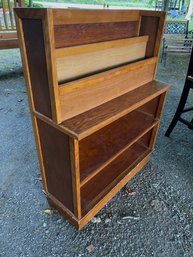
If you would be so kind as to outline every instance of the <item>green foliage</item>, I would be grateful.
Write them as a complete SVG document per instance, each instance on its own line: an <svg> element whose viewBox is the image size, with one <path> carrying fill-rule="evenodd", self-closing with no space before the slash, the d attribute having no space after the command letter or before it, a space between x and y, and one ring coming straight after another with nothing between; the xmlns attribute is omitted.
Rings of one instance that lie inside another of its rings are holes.
<svg viewBox="0 0 193 257"><path fill-rule="evenodd" d="M39 3L33 3L33 7L38 8L43 8L43 5ZM25 6L28 7L29 7L29 0L25 0ZM43 2L43 1L42 0L42 2Z"/></svg>

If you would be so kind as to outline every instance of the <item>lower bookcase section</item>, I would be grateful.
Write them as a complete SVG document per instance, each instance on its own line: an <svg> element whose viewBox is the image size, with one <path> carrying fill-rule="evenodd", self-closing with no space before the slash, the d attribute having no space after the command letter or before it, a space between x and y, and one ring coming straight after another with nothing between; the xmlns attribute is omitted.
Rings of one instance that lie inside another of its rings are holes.
<svg viewBox="0 0 193 257"><path fill-rule="evenodd" d="M81 203L82 215L85 215L111 190L136 166L146 157L150 154L152 150L148 147L149 145L149 139L151 135L151 132L149 132L146 134L130 147L126 150L117 158L110 163L108 165L89 181L81 187Z"/></svg>
<svg viewBox="0 0 193 257"><path fill-rule="evenodd" d="M42 175L48 200L51 206L55 208L78 229L84 227L105 205L136 173L146 165L153 149L158 128L161 111L165 97L165 93L160 94L129 112L122 114L114 120L109 123L103 124L91 133L84 134L84 137L77 137L72 134L67 132L62 126L56 124L40 115L35 113L34 120L39 152L39 156L41 163ZM90 121L90 118L81 121L82 123Z"/></svg>
<svg viewBox="0 0 193 257"><path fill-rule="evenodd" d="M158 97L126 115L106 126L89 136L79 141L79 149L80 171L80 177L81 185L85 184L110 162L117 157L134 143L141 137L149 131L158 123L156 116L156 112L159 101Z"/></svg>

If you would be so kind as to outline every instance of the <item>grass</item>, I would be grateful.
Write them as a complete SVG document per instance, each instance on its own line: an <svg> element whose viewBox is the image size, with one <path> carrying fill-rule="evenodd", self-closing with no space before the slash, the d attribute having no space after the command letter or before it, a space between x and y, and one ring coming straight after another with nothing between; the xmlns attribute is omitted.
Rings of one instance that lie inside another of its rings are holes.
<svg viewBox="0 0 193 257"><path fill-rule="evenodd" d="M110 5L111 6L123 6L127 7L142 8L142 7L146 8L150 7L149 8L155 7L147 3L147 1L140 1L136 2L136 0L131 1L125 0L106 0L60 0L56 3L61 3L78 4L86 4L103 5L105 3ZM38 0L38 2L56 2L55 0Z"/></svg>

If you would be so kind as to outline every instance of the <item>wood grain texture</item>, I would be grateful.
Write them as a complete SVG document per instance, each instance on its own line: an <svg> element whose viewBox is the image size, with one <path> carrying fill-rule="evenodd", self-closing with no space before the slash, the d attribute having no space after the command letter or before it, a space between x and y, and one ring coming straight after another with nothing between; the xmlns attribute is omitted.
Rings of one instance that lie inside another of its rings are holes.
<svg viewBox="0 0 193 257"><path fill-rule="evenodd" d="M31 88L32 91L35 110L51 118L52 116L50 97L48 78L47 72L47 68L45 50L44 39L43 35L42 22L41 20L23 19L22 22L24 38L28 62L29 72L30 76Z"/></svg>
<svg viewBox="0 0 193 257"><path fill-rule="evenodd" d="M131 64L102 73L77 81L70 83L60 87L61 115L62 120L70 118L84 112L96 107L115 98L144 84L153 80L156 63L156 59L152 59L150 60L146 60Z"/></svg>
<svg viewBox="0 0 193 257"><path fill-rule="evenodd" d="M117 158L121 153L127 149L141 137L145 133L153 127L158 122L152 116L144 112L142 112L137 109L132 112L112 123L80 141L80 148L79 152L80 156L80 167L81 185L84 184L94 176L102 169L110 163L113 159Z"/></svg>
<svg viewBox="0 0 193 257"><path fill-rule="evenodd" d="M29 70L27 56L25 43L22 24L21 18L20 20L17 15L15 15L15 19L17 26L18 41L19 41L21 55L22 59L23 69L25 80L27 87L26 86L27 91L29 104L31 113L33 129L35 138L38 155L40 166L42 178L42 180L45 192L47 193L48 192L44 164L43 165L43 160L41 148L40 141L37 124L37 121L32 112L33 112L34 108L34 104L32 92L31 87L31 83Z"/></svg>
<svg viewBox="0 0 193 257"><path fill-rule="evenodd" d="M41 148L45 170L48 192L50 193L72 212L74 212L73 200L72 179L71 170L70 155L69 138L63 133L52 127L46 123L38 119L37 120L38 128L39 132Z"/></svg>
<svg viewBox="0 0 193 257"><path fill-rule="evenodd" d="M55 208L77 228L81 229L148 161L154 145L166 93L170 86L154 80L158 60L160 44L165 16L164 12L116 10L70 10L36 9L17 9L16 14L16 19L24 69L30 103L33 124L42 172L43 181L49 202ZM140 48L135 48L136 44L147 42L149 36L145 60L136 61L137 58L144 58L145 46L142 57L139 53ZM58 85L56 58L63 62L59 64L61 71L60 80L65 80L65 83ZM77 64L80 58L84 69L79 72L76 66L73 72L73 64ZM128 60L134 53L138 57ZM125 47L129 45L132 49L126 48L122 51L121 47ZM112 53L116 49L116 54ZM64 72L68 73L68 78Z"/></svg>
<svg viewBox="0 0 193 257"><path fill-rule="evenodd" d="M122 45L121 44L121 40L111 42L110 40L109 45L107 42L103 43L98 43L99 47L97 51L97 44L94 44L96 48L94 51L92 47L90 50L90 45L87 45L89 50L81 53L69 55L70 50L66 49L68 52L68 55L61 58L57 58L57 65L58 79L59 83L66 81L72 80L95 73L119 66L130 62L139 60L144 58L145 54L148 37L143 37L143 40L139 37L135 38L130 40L123 40ZM138 38L140 42L137 42L137 38ZM78 47L71 47L76 48L76 52Z"/></svg>
<svg viewBox="0 0 193 257"><path fill-rule="evenodd" d="M138 21L139 19L139 10L110 10L112 11L106 10L98 10L84 9L78 10L62 9L52 9L53 12L54 22L55 25L68 24L81 24L96 23L96 21L100 23L116 22L131 21Z"/></svg>
<svg viewBox="0 0 193 257"><path fill-rule="evenodd" d="M138 25L138 21L117 22L97 23L99 21L95 20L95 23L89 24L66 24L54 26L55 43L55 47L58 48L73 46L93 43L107 41L120 39L133 37L137 36Z"/></svg>
<svg viewBox="0 0 193 257"><path fill-rule="evenodd" d="M94 52L111 48L123 46L127 46L128 44L132 44L146 42L148 41L148 36L142 36L140 37L135 37L123 39L107 41L96 43L82 45L70 47L55 49L55 54L56 58L60 58L68 56L86 53L90 52Z"/></svg>
<svg viewBox="0 0 193 257"><path fill-rule="evenodd" d="M93 133L99 129L107 125L130 112L146 103L156 97L167 91L171 87L164 83L157 81L152 81L140 87L110 101L106 103L88 111L69 119L62 122L61 125L65 127L73 133L79 140Z"/></svg>
<svg viewBox="0 0 193 257"><path fill-rule="evenodd" d="M51 106L52 114L52 118L56 123L60 123L61 119L60 108L60 104L58 96L58 83L57 72L55 55L54 46L53 22L52 11L48 8L46 15L43 20L42 22L43 26L43 31L45 50L47 68L48 82L50 97Z"/></svg>

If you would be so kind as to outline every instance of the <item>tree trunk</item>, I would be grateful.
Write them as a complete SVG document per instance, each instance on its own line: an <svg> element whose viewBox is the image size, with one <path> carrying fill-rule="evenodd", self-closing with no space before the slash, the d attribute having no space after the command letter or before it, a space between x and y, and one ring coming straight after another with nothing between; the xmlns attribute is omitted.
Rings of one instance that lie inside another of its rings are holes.
<svg viewBox="0 0 193 257"><path fill-rule="evenodd" d="M29 7L33 7L33 0L29 0Z"/></svg>
<svg viewBox="0 0 193 257"><path fill-rule="evenodd" d="M168 10L169 4L169 0L162 0L162 10L167 12Z"/></svg>

